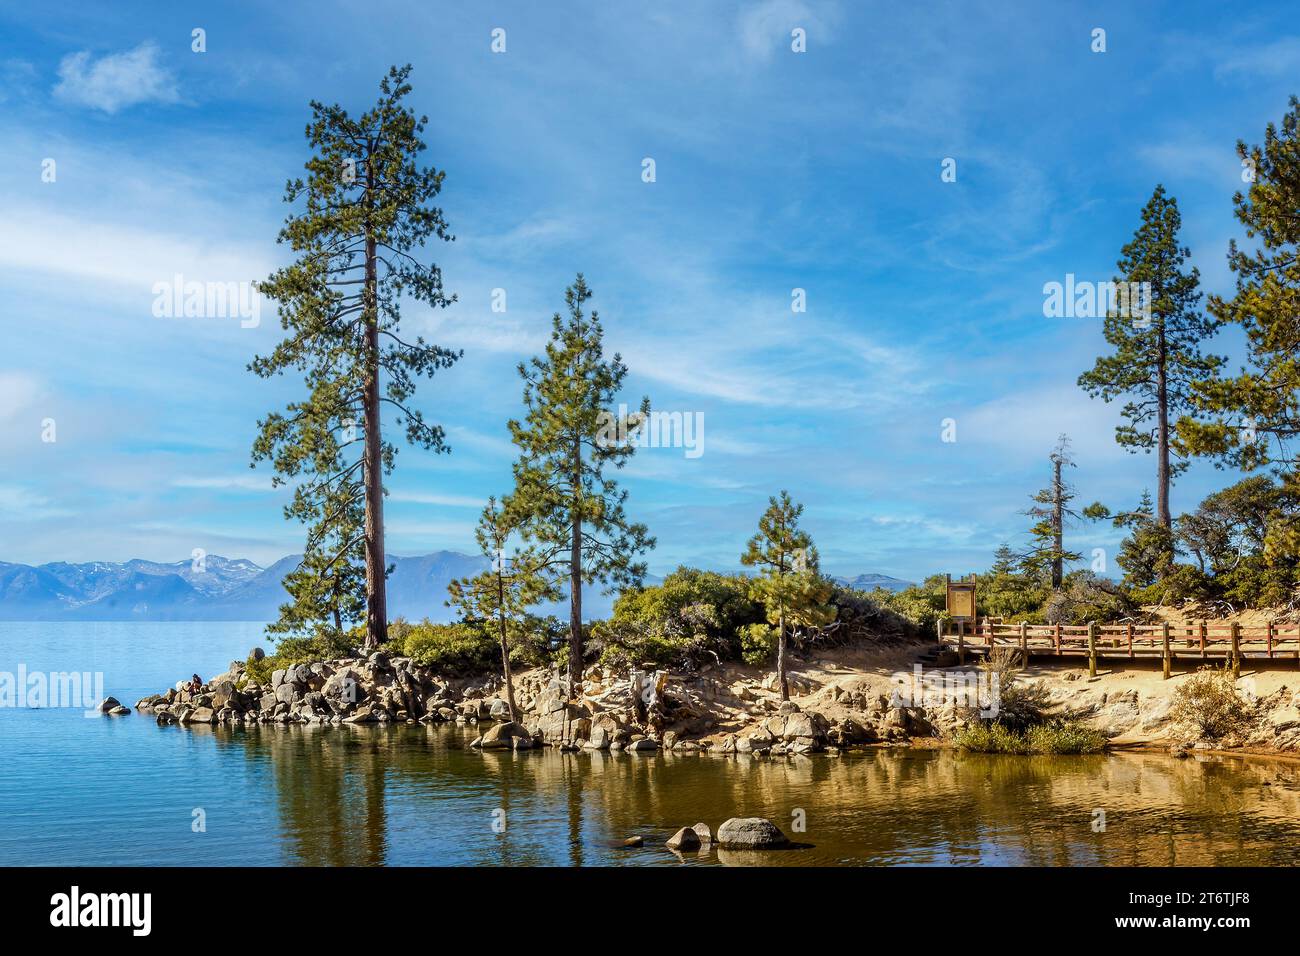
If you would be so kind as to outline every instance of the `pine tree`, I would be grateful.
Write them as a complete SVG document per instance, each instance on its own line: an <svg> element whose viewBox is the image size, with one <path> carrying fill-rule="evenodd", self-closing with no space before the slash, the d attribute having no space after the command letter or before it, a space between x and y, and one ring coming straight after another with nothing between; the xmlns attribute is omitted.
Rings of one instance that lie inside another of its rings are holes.
<svg viewBox="0 0 1300 956"><path fill-rule="evenodd" d="M1232 299L1210 296L1209 310L1221 323L1239 326L1245 334L1249 366L1233 377L1208 377L1197 384L1198 407L1214 417L1207 423L1186 417L1178 422L1178 436L1191 452L1217 457L1221 463L1249 470L1274 465L1288 485L1300 490L1296 458L1290 446L1300 431L1300 286L1300 100L1293 96L1280 128L1268 124L1263 146L1236 145L1244 170L1253 171L1253 181L1246 192L1234 195L1235 214L1256 246L1251 252L1239 249L1234 239L1230 245L1227 262L1236 276L1236 290ZM1300 554L1300 530L1294 520L1283 520L1270 529L1270 552Z"/></svg>
<svg viewBox="0 0 1300 956"><path fill-rule="evenodd" d="M1076 496L1073 486L1066 481L1063 474L1063 467L1076 467L1070 452L1068 436L1062 434L1049 458L1052 468L1052 479L1048 485L1030 497L1034 503L1024 514L1037 519L1030 531L1032 540L1029 549L1021 556L1021 564L1027 574L1039 580L1047 579L1054 590L1062 586L1064 563L1080 560L1080 553L1065 551L1063 543L1063 534L1068 521L1081 516L1068 506Z"/></svg>
<svg viewBox="0 0 1300 956"><path fill-rule="evenodd" d="M817 595L794 579L800 575L817 574L818 556L810 536L797 526L804 507L794 503L787 491L782 490L778 496L769 498L769 506L760 518L758 533L751 538L741 558L742 565L759 567L761 576L754 582L753 595L767 609L769 621L777 627L777 674L782 700L789 700L789 686L787 670L787 625L813 609L803 600L809 597L813 605Z"/></svg>
<svg viewBox="0 0 1300 956"><path fill-rule="evenodd" d="M1157 468L1157 521L1168 530L1172 524L1169 501L1170 486L1174 477L1186 469L1186 460L1174 445L1170 423L1192 408L1192 384L1214 374L1224 361L1221 357L1202 354L1201 343L1215 331L1216 323L1199 313L1198 270L1183 271L1190 250L1178 244L1181 217L1175 200L1159 184L1142 212L1142 224L1121 251L1115 283L1122 290L1149 283L1149 298L1131 295L1121 297L1130 304L1145 298L1148 308L1140 315L1122 314L1124 310L1110 310L1104 321L1104 337L1114 352L1098 358L1093 368L1079 377L1078 384L1091 395L1109 402L1122 395L1129 399L1120 413L1126 422L1116 428L1116 443L1132 452L1155 452Z"/></svg>
<svg viewBox="0 0 1300 956"><path fill-rule="evenodd" d="M566 291L567 319L555 313L545 355L519 366L526 412L523 422L511 420L508 427L521 455L514 466L515 490L506 503L525 540L537 546L541 568L567 572L570 603L568 675L572 694L581 687L583 660L582 585L603 582L609 591L641 585L647 566L635 558L655 546L644 524L630 522L625 513L627 494L606 471L607 466L620 469L636 450L635 439L649 417L649 399L644 397L637 412L623 416L611 411L628 370L618 353L609 361L603 357L603 328L594 309L588 317L583 306L593 295L581 273Z"/></svg>
<svg viewBox="0 0 1300 956"><path fill-rule="evenodd" d="M260 421L252 461L271 460L277 485L300 478L286 516L315 521L312 536L318 547L329 543L332 553L315 553L309 541L297 595L305 600L300 617L314 613L311 596L329 592L309 579L359 555L365 574L367 648L387 640L382 477L391 470L396 448L381 435L381 406L389 405L410 443L437 452L447 451L442 427L428 423L410 405L416 379L452 365L460 353L399 337L400 299L405 296L441 308L455 299L444 295L439 267L422 263L413 255L430 237L451 240L441 209L430 204L441 190L444 173L417 165L426 120L402 104L409 91L409 67L392 68L381 83L376 106L355 119L339 106L311 102L312 120L305 131L313 154L305 166L308 176L288 182L284 201L304 206L288 216L279 238L297 253L296 261L258 285L261 292L277 302L282 327L288 334L267 357L256 357L248 367L262 378L293 370L303 373L309 395ZM351 527L357 505L363 508L359 532Z"/></svg>
<svg viewBox="0 0 1300 956"><path fill-rule="evenodd" d="M558 599L559 594L552 580L541 571L543 564L535 548L516 548L508 558L505 551L517 529L509 512L498 508L496 498L490 498L476 529L476 537L481 553L492 562L489 569L471 578L454 580L449 584L450 604L459 608L467 619L477 619L496 629L501 649L503 676L511 721L519 717L514 695L510 659L511 649L521 641L532 624L528 609L542 602Z"/></svg>

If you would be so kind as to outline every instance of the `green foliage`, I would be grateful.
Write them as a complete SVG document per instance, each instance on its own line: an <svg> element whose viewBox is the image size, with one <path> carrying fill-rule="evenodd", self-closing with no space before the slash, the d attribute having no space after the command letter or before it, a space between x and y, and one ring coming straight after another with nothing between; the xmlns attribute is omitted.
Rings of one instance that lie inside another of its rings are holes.
<svg viewBox="0 0 1300 956"><path fill-rule="evenodd" d="M419 664L432 667L441 673L453 676L484 673L500 669L502 651L490 621L472 620L444 624L430 622L408 623L399 619L390 626L389 642L384 649L393 655L409 657ZM534 620L530 637L511 646L511 661L521 666L536 666L546 662L546 626Z"/></svg>
<svg viewBox="0 0 1300 956"><path fill-rule="evenodd" d="M1300 430L1300 364L1294 360L1300 333L1300 207L1300 99L1292 96L1280 128L1270 122L1266 128L1263 146L1237 143L1238 156L1255 174L1248 191L1234 195L1235 213L1252 244L1249 251L1238 248L1235 238L1230 244L1227 263L1236 276L1235 294L1229 299L1211 295L1208 309L1221 323L1239 327L1245 334L1249 366L1233 377L1208 376L1195 384L1197 408L1211 416L1211 421L1199 421L1188 415L1178 421L1178 438L1191 453L1215 456L1223 462L1249 470L1276 462L1294 475L1294 452L1288 447Z"/></svg>
<svg viewBox="0 0 1300 956"><path fill-rule="evenodd" d="M523 422L511 420L508 428L521 453L514 466L515 490L507 502L507 510L518 519L525 540L536 545L544 569L568 574L570 594L577 597L571 608L569 674L575 686L580 679L584 650L580 604L582 585L599 583L624 589L640 586L647 568L637 557L655 546L645 525L629 521L624 508L628 494L606 472L606 467L621 468L634 453L640 430L648 425L649 398L643 398L638 411L628 416L612 411L628 369L617 353L608 361L603 356L603 327L595 310L587 316L583 306L593 295L580 273L566 292L567 319L555 314L545 355L519 366L526 412Z"/></svg>
<svg viewBox="0 0 1300 956"><path fill-rule="evenodd" d="M705 663L738 659L742 653L740 630L763 620L763 609L750 598L750 580L742 575L727 575L690 568L678 568L659 585L626 591L617 599L611 619L593 625L592 643L600 648L602 662L622 666L651 663L657 666L693 669Z"/></svg>
<svg viewBox="0 0 1300 956"><path fill-rule="evenodd" d="M740 636L743 661L748 665L761 667L770 665L777 649L777 630L765 623L754 623L741 629Z"/></svg>
<svg viewBox="0 0 1300 956"><path fill-rule="evenodd" d="M1096 754L1106 751L1107 741L1103 734L1076 722L1050 722L1033 727L1023 733L1014 732L998 724L982 721L958 730L953 737L953 743L964 751L981 753L1022 755L1033 754L1065 755Z"/></svg>
<svg viewBox="0 0 1300 956"><path fill-rule="evenodd" d="M1230 734L1244 731L1250 724L1249 704L1238 692L1232 672L1226 662L1222 668L1203 667L1183 680L1174 693L1171 716L1175 723L1194 733L1198 739L1217 741Z"/></svg>
<svg viewBox="0 0 1300 956"><path fill-rule="evenodd" d="M1031 728L1026 736L1029 753L1067 755L1094 754L1105 752L1109 743L1103 733L1076 721L1051 721Z"/></svg>
<svg viewBox="0 0 1300 956"><path fill-rule="evenodd" d="M915 634L927 638L936 633L937 622L945 615L945 579L941 574L926 579L921 586L914 585L899 591L892 591L882 588L873 590L869 596L872 600L911 624Z"/></svg>

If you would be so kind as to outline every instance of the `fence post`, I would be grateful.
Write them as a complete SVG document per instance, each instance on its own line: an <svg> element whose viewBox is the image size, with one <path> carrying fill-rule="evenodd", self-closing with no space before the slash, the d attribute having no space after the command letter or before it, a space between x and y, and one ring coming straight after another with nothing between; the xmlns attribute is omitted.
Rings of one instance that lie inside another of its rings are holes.
<svg viewBox="0 0 1300 956"><path fill-rule="evenodd" d="M1128 655L1130 659L1134 658L1134 648L1133 644L1134 632L1134 626L1131 621L1127 623L1126 633L1127 635Z"/></svg>
<svg viewBox="0 0 1300 956"><path fill-rule="evenodd" d="M1171 670L1172 664L1170 646L1170 626L1168 622L1162 622L1162 665L1163 679L1169 679L1171 676Z"/></svg>
<svg viewBox="0 0 1300 956"><path fill-rule="evenodd" d="M1028 623L1022 620L1019 625L1022 656L1021 666L1027 666L1029 662L1029 655L1027 639Z"/></svg>
<svg viewBox="0 0 1300 956"><path fill-rule="evenodd" d="M1055 653L1059 656L1061 652L1061 623L1056 623L1054 633L1055 649Z"/></svg>
<svg viewBox="0 0 1300 956"><path fill-rule="evenodd" d="M1232 670L1234 678L1240 676L1240 624L1236 621L1231 622Z"/></svg>
<svg viewBox="0 0 1300 956"><path fill-rule="evenodd" d="M1273 624L1270 620L1267 625L1267 632L1266 636L1267 642L1267 657L1271 659L1273 656Z"/></svg>
<svg viewBox="0 0 1300 956"><path fill-rule="evenodd" d="M1089 677L1097 677L1097 649L1096 645L1097 637L1097 623L1089 621L1088 626Z"/></svg>
<svg viewBox="0 0 1300 956"><path fill-rule="evenodd" d="M1199 636L1201 655L1203 659L1207 657L1207 622L1203 619L1199 624Z"/></svg>
<svg viewBox="0 0 1300 956"><path fill-rule="evenodd" d="M965 665L964 621L959 620L957 623L957 630L958 642L957 649L959 665Z"/></svg>

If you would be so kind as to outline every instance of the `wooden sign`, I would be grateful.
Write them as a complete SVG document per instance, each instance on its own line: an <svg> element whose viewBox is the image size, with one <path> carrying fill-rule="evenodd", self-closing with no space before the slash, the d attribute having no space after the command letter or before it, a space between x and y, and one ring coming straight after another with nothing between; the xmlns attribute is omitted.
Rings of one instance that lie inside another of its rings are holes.
<svg viewBox="0 0 1300 956"><path fill-rule="evenodd" d="M950 576L946 576L946 609L951 618L956 621L971 621L975 619L976 613L976 580L973 573L968 581L953 582Z"/></svg>

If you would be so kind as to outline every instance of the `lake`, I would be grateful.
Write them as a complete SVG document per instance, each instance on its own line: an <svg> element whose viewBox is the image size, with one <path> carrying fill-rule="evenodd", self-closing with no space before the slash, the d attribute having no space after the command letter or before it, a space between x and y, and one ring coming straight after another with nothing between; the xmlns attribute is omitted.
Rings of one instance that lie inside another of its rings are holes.
<svg viewBox="0 0 1300 956"><path fill-rule="evenodd" d="M478 731L469 727L259 726L237 729L160 727L148 716L86 717L80 708L45 709L0 707L0 865L673 865L982 864L1005 865L1291 865L1300 855L1300 764L1232 758L1175 759L1150 753L1087 757L1001 757L900 749L782 759L698 755L534 752L481 754L467 747ZM195 671L208 678L263 641L259 624L0 623L0 672L103 671L105 690L129 705ZM679 856L661 845L676 828L702 821L714 827L730 816L767 816L807 848L758 854L717 851ZM645 848L624 849L624 838L644 835Z"/></svg>

